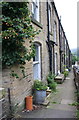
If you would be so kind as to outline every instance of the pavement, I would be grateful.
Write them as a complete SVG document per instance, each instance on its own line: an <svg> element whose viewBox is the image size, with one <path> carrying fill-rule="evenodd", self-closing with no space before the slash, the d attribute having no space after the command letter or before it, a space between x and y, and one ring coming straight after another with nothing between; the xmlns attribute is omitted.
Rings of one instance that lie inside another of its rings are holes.
<svg viewBox="0 0 79 120"><path fill-rule="evenodd" d="M45 118L45 120L48 120L50 118L61 118L59 119L63 118L65 119L69 118L69 120L74 119L76 119L76 106L73 106L73 105L76 101L76 95L75 93L76 91L73 78L75 77L73 77L73 73L72 70L69 74L69 75L66 79L62 84L58 84L57 87L57 91L53 93L52 92L49 98L48 98L50 102L49 102L48 106L42 107L39 108L39 109L31 111L32 112L25 112L27 111L21 112L18 114L18 117L23 118L27 118L25 119L32 118L41 118L41 120Z"/></svg>

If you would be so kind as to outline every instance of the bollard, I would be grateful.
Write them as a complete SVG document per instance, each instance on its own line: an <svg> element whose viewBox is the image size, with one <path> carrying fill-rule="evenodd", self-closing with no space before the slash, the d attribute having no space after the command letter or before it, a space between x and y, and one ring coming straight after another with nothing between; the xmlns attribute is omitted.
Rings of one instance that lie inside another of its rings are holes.
<svg viewBox="0 0 79 120"><path fill-rule="evenodd" d="M26 110L32 111L33 109L33 96L27 96L26 99Z"/></svg>

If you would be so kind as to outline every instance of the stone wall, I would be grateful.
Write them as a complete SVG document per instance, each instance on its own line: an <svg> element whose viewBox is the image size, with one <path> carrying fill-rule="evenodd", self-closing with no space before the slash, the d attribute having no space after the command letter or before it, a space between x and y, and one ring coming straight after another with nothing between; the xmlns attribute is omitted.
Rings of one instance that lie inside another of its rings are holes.
<svg viewBox="0 0 79 120"><path fill-rule="evenodd" d="M47 40L47 14L46 7L47 7L45 2L40 2L40 9L41 7L40 14L40 22L39 22L42 26L42 28L38 27L38 25L37 24L33 22L33 25L35 29L39 30L40 28L41 32L40 31L39 35L36 36L34 40L35 44L36 42L39 43L41 46L41 80L46 82L46 76L48 75L49 71L49 60L48 47L46 42Z"/></svg>
<svg viewBox="0 0 79 120"><path fill-rule="evenodd" d="M57 26L57 40L56 44L58 45L55 45L55 53L57 53L57 68L59 72L60 70L60 55L59 46L60 48L59 41L59 20L57 15L54 9L53 8L54 12L54 21L56 22Z"/></svg>
<svg viewBox="0 0 79 120"><path fill-rule="evenodd" d="M8 91L7 91L9 87L10 91L11 105L14 106L16 106L17 104L18 110L19 110L22 105L23 109L25 106L24 107L25 101L26 96L33 94L32 93L33 77L33 71L32 67L33 69L32 62L32 61L28 62L27 62L25 66L26 70L25 68L26 76L27 77L23 78L21 71L18 66L14 67L15 68L5 69L3 70L3 74L2 78L3 76L3 82L2 80L3 84L3 85L6 91L7 95L6 99L5 97L6 101L10 100L8 98ZM10 77L11 70L14 70L19 76L20 74L20 78L17 79L11 76ZM3 106L5 106L4 104Z"/></svg>

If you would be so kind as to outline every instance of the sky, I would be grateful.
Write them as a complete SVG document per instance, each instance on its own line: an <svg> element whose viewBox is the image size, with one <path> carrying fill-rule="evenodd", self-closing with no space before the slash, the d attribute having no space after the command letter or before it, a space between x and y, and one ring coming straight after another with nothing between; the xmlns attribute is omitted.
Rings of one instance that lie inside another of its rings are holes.
<svg viewBox="0 0 79 120"><path fill-rule="evenodd" d="M69 45L70 49L78 48L77 47L77 3L79 0L54 0L56 8L58 12L59 18L61 15L61 22L64 29L64 31L66 35Z"/></svg>

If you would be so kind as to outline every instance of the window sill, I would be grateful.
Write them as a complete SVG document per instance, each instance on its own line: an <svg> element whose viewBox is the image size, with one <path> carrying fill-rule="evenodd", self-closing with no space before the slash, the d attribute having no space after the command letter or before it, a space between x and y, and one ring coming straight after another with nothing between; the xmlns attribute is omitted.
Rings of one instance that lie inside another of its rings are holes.
<svg viewBox="0 0 79 120"><path fill-rule="evenodd" d="M39 61L34 61L33 64L34 65L39 63Z"/></svg>
<svg viewBox="0 0 79 120"><path fill-rule="evenodd" d="M50 40L51 44L58 46L58 44L52 40Z"/></svg>
<svg viewBox="0 0 79 120"><path fill-rule="evenodd" d="M43 25L32 17L31 18L32 22L36 25L42 29L43 29Z"/></svg>

